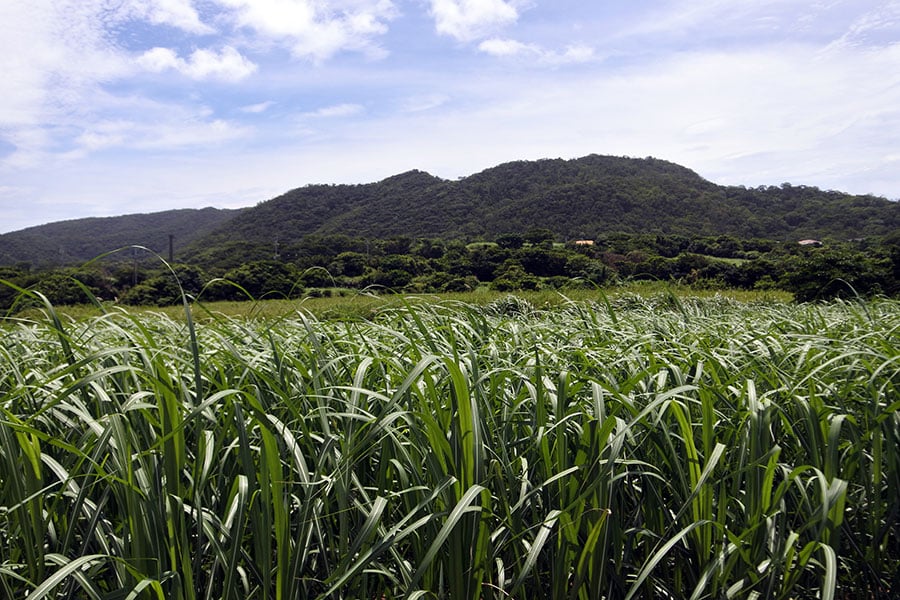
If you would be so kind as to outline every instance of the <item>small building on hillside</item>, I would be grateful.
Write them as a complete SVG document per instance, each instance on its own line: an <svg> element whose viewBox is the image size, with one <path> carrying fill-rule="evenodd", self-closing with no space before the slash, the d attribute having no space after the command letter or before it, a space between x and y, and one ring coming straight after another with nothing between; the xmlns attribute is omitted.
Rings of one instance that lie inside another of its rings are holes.
<svg viewBox="0 0 900 600"><path fill-rule="evenodd" d="M824 244L821 241L813 239L806 239L798 241L798 244L802 246L813 247L820 247Z"/></svg>
<svg viewBox="0 0 900 600"><path fill-rule="evenodd" d="M572 243L576 246L593 246L595 242L593 241L595 240L576 240Z"/></svg>

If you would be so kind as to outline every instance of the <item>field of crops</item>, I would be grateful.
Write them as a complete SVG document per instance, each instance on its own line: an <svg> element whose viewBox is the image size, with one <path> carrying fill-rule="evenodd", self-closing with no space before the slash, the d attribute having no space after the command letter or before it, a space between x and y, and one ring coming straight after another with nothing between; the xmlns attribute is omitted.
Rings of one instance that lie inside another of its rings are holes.
<svg viewBox="0 0 900 600"><path fill-rule="evenodd" d="M69 322L47 307L46 316L0 325L0 598L186 599L469 598L896 598L900 590L900 306L889 300L815 305L625 296L539 310L513 297L482 306L458 303L415 303L383 310L370 320L320 320L302 312L276 319L223 317L199 324L162 315L120 311Z"/></svg>

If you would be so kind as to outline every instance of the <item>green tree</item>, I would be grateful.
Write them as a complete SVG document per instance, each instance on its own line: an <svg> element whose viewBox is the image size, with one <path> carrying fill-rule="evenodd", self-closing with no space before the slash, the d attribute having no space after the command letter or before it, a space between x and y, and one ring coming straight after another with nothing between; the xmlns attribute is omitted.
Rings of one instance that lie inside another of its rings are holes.
<svg viewBox="0 0 900 600"><path fill-rule="evenodd" d="M525 239L523 235L516 233L505 233L497 236L495 241L501 248L512 249L517 249L522 247L525 241Z"/></svg>
<svg viewBox="0 0 900 600"><path fill-rule="evenodd" d="M29 273L27 269L22 269L14 267L0 267L0 309L8 309L12 307L20 293L14 286L25 289L30 286L34 281L34 276ZM7 281L10 285L2 283Z"/></svg>
<svg viewBox="0 0 900 600"><path fill-rule="evenodd" d="M500 291L531 290L538 289L540 282L538 278L526 272L520 263L513 259L509 259L502 266L497 276L491 284L492 289Z"/></svg>
<svg viewBox="0 0 900 600"><path fill-rule="evenodd" d="M516 252L515 256L527 272L540 277L546 277L566 275L566 266L568 259L567 253L563 251L554 249L545 245L524 247Z"/></svg>
<svg viewBox="0 0 900 600"><path fill-rule="evenodd" d="M495 246L479 246L470 252L470 259L471 269L474 274L479 280L484 282L491 281L495 278L498 271L507 259L511 258L511 252L503 247Z"/></svg>
<svg viewBox="0 0 900 600"><path fill-rule="evenodd" d="M291 265L273 260L248 262L226 273L224 279L233 282L242 288L254 298L259 298L269 295L290 297L299 295L302 291L302 287L298 284L299 274ZM243 294L239 289L227 285L225 298L230 299L240 299Z"/></svg>
<svg viewBox="0 0 900 600"><path fill-rule="evenodd" d="M329 264L329 269L335 276L354 277L359 277L365 273L368 262L368 257L364 254L356 252L342 252L336 256L334 261Z"/></svg>
<svg viewBox="0 0 900 600"><path fill-rule="evenodd" d="M427 259L438 259L443 256L446 248L443 240L426 238L419 238L413 247L413 252L417 255Z"/></svg>
<svg viewBox="0 0 900 600"><path fill-rule="evenodd" d="M120 299L124 304L139 305L156 305L161 306L179 304L182 300L182 290L189 296L195 297L199 294L207 280L206 274L198 268L190 265L176 263L171 265L172 271L166 270L159 271L123 294Z"/></svg>
<svg viewBox="0 0 900 600"><path fill-rule="evenodd" d="M412 281L413 277L408 271L396 269L385 271L377 270L373 276L373 282L388 289L397 291L407 286Z"/></svg>
<svg viewBox="0 0 900 600"><path fill-rule="evenodd" d="M568 277L573 278L578 278L591 283L599 285L605 282L608 276L608 272L607 267L598 260L592 259L579 253L572 253L568 255L565 266L565 272Z"/></svg>
<svg viewBox="0 0 900 600"><path fill-rule="evenodd" d="M411 238L404 236L396 236L380 241L378 245L381 252L388 254L402 255L409 254L412 247L413 241Z"/></svg>
<svg viewBox="0 0 900 600"><path fill-rule="evenodd" d="M797 301L808 301L859 295L865 296L883 292L882 283L889 280L891 265L888 260L872 258L864 254L840 248L821 248L807 251L800 255L789 260L780 286L793 293Z"/></svg>
<svg viewBox="0 0 900 600"><path fill-rule="evenodd" d="M528 229L524 235L524 241L533 245L538 245L549 242L552 243L555 238L555 234L551 229L544 227L533 227Z"/></svg>

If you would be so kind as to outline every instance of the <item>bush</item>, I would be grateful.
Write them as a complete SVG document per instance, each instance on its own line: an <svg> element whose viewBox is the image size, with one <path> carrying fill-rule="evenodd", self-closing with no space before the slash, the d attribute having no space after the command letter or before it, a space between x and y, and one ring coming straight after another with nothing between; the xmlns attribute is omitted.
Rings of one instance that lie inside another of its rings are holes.
<svg viewBox="0 0 900 600"><path fill-rule="evenodd" d="M204 287L207 278L205 274L198 268L182 264L174 264L170 266L174 272L166 270L149 277L143 282L133 287L123 294L119 301L131 305L151 305L164 306L177 304L183 301L182 293L195 298Z"/></svg>

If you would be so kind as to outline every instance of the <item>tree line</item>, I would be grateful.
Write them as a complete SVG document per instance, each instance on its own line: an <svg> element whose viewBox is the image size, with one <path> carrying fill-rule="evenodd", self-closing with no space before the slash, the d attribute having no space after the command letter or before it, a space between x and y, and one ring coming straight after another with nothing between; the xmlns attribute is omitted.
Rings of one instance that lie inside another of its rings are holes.
<svg viewBox="0 0 900 600"><path fill-rule="evenodd" d="M130 262L96 261L80 267L33 269L26 264L0 268L0 307L7 310L24 306L21 289L38 290L56 305L87 303L91 295L102 300L134 305L165 305L180 302L182 291L206 301L257 299L267 297L291 298L332 293L335 288L364 289L386 293L427 293L464 291L484 287L504 291L601 287L634 280L671 281L706 289L781 289L792 293L799 302L858 295L900 295L900 232L881 238L844 242L825 240L820 245L726 236L696 236L645 234L606 234L596 239L560 242L549 229L533 228L521 233L505 233L489 241L476 242L397 236L378 240L342 235L311 235L282 248L271 248L268 257L260 247L245 247L228 262L203 268L196 263L167 263L158 258Z"/></svg>

